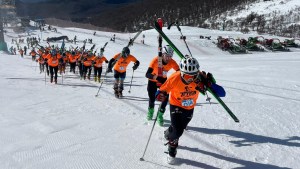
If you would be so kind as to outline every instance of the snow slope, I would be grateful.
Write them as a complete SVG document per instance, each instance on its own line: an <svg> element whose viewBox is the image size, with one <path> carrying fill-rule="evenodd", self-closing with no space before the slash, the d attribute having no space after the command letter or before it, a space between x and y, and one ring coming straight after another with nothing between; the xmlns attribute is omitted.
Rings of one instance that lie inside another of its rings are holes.
<svg viewBox="0 0 300 169"><path fill-rule="evenodd" d="M150 30L144 31L146 45L140 44L141 35L130 51L142 64L134 73L131 93L128 93L132 72L132 64L128 65L127 76L125 82L124 99L116 99L113 95L112 85L113 81L112 74L109 74L99 93L99 97L95 97L99 84L92 81L84 81L79 79L77 74L66 73L63 77L59 76L57 85L49 84L49 76L45 78L45 74L40 74L36 63L31 61L30 56L8 55L1 52L0 59L1 64L0 71L0 107L0 169L105 169L110 168L119 169L180 168L220 168L224 169L235 168L259 169L299 168L300 144L299 116L300 102L300 49L293 49L289 53L277 52L268 52L239 55L232 55L220 50L209 40L199 39L199 34L206 35L211 35L214 40L218 35L239 37L243 35L235 32L224 32L187 27L182 27L183 34L187 36L187 41L193 55L200 62L202 70L212 72L220 85L226 89L228 95L223 99L241 121L236 124L214 98L211 103L206 102L204 96L200 96L192 119L179 142L177 165L166 165L165 147L162 142L163 131L170 125L168 106L165 115L165 127L155 126L151 140L143 161L139 160L143 153L154 121L146 122L147 103L147 81L145 73L152 58L157 55L157 32ZM80 41L91 37L99 48L112 37L113 33L105 32L99 32L93 37L93 30L86 30L74 28L57 28L59 33L32 31L31 36L49 37L67 35L72 38L76 35ZM127 45L129 37L134 35L116 33L116 42L109 42L104 54L109 59ZM184 54L188 53L184 43L179 39L180 33L174 28L168 30L164 28L165 32ZM11 43L11 38L19 36L9 32L6 41ZM179 57L174 56L175 61L179 61ZM76 45L67 43L67 47Z"/></svg>

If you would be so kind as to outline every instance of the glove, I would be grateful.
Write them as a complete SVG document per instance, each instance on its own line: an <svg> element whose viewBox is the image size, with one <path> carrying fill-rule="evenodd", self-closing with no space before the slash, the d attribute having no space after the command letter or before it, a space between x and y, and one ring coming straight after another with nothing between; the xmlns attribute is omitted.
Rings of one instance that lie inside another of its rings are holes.
<svg viewBox="0 0 300 169"><path fill-rule="evenodd" d="M163 77L159 76L155 79L162 84L168 79Z"/></svg>
<svg viewBox="0 0 300 169"><path fill-rule="evenodd" d="M112 68L110 67L108 67L106 72L108 73L112 72Z"/></svg>
<svg viewBox="0 0 300 169"><path fill-rule="evenodd" d="M158 90L155 95L156 100L162 102L166 99L167 93L164 91L162 91Z"/></svg>
<svg viewBox="0 0 300 169"><path fill-rule="evenodd" d="M210 81L210 82L215 84L216 82L215 78L213 76L209 71L206 76L207 76L208 81Z"/></svg>
<svg viewBox="0 0 300 169"><path fill-rule="evenodd" d="M102 52L104 52L104 49L102 48L99 50Z"/></svg>
<svg viewBox="0 0 300 169"><path fill-rule="evenodd" d="M203 82L199 82L201 83L198 83L195 89L199 91L201 94L205 95L205 94L207 90L207 89Z"/></svg>
<svg viewBox="0 0 300 169"><path fill-rule="evenodd" d="M133 70L135 70L139 67L138 66L137 64L134 64L133 68L132 66Z"/></svg>

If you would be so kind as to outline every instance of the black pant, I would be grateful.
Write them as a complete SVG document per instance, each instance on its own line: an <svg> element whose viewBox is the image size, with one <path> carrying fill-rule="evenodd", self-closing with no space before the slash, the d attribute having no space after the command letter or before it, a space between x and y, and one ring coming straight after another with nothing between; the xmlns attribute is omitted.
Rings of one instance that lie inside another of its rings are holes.
<svg viewBox="0 0 300 169"><path fill-rule="evenodd" d="M40 73L43 72L44 72L44 64L39 63Z"/></svg>
<svg viewBox="0 0 300 169"><path fill-rule="evenodd" d="M83 77L83 64L80 62L78 62L78 65L80 77Z"/></svg>
<svg viewBox="0 0 300 169"><path fill-rule="evenodd" d="M155 102L155 93L156 93L158 88L160 88L157 85L157 83L152 81L148 80L148 84L147 88L149 99L149 105L148 103L149 108L154 108ZM162 102L161 109L165 109L168 102L168 99L169 95L167 95L167 97L163 103Z"/></svg>
<svg viewBox="0 0 300 169"><path fill-rule="evenodd" d="M70 63L70 72L71 72L75 73L76 63L75 61L74 63Z"/></svg>
<svg viewBox="0 0 300 169"><path fill-rule="evenodd" d="M47 62L48 61L45 61L46 70L48 77L49 75L49 66Z"/></svg>
<svg viewBox="0 0 300 169"><path fill-rule="evenodd" d="M102 67L94 67L94 76L99 78L100 80L102 72Z"/></svg>
<svg viewBox="0 0 300 169"><path fill-rule="evenodd" d="M53 74L54 76L55 82L57 82L57 76L58 70L58 66L55 67L49 66L50 70L51 82L53 81Z"/></svg>
<svg viewBox="0 0 300 169"><path fill-rule="evenodd" d="M167 130L166 133L166 137L172 142L179 139L182 135L184 130L187 126L188 124L191 120L193 116L194 109L188 110L172 105L170 105L170 110L171 124Z"/></svg>
<svg viewBox="0 0 300 169"><path fill-rule="evenodd" d="M114 71L114 76L115 80L113 90L114 88L115 92L117 91L121 92L119 91L123 91L124 87L124 81L126 77L126 72L121 73L115 70Z"/></svg>
<svg viewBox="0 0 300 169"><path fill-rule="evenodd" d="M91 74L91 66L83 66L83 75L85 78L87 73L89 78Z"/></svg>

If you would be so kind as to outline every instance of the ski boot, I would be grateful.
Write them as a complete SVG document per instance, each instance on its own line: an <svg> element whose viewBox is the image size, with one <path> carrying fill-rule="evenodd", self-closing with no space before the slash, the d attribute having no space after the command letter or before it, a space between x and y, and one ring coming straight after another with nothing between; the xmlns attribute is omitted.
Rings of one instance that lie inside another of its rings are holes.
<svg viewBox="0 0 300 169"><path fill-rule="evenodd" d="M99 76L97 79L97 80L99 84L101 80Z"/></svg>
<svg viewBox="0 0 300 169"><path fill-rule="evenodd" d="M148 109L147 120L152 120L154 111L154 108L150 108L150 106Z"/></svg>
<svg viewBox="0 0 300 169"><path fill-rule="evenodd" d="M119 84L115 83L113 89L114 89L114 93L116 98L120 98L119 97L118 85Z"/></svg>
<svg viewBox="0 0 300 169"><path fill-rule="evenodd" d="M118 90L118 92L119 98L123 97L122 91L124 90Z"/></svg>
<svg viewBox="0 0 300 169"><path fill-rule="evenodd" d="M95 83L96 82L97 82L98 79L96 75L94 78Z"/></svg>
<svg viewBox="0 0 300 169"><path fill-rule="evenodd" d="M175 162L176 153L177 155L178 140L173 140L175 141L169 141L168 144L168 153L167 160L168 164L172 164L171 165L175 164L176 160Z"/></svg>
<svg viewBox="0 0 300 169"><path fill-rule="evenodd" d="M160 109L158 113L158 116L157 121L159 125L159 126L163 126L164 125L164 121L163 117L165 110L166 109Z"/></svg>

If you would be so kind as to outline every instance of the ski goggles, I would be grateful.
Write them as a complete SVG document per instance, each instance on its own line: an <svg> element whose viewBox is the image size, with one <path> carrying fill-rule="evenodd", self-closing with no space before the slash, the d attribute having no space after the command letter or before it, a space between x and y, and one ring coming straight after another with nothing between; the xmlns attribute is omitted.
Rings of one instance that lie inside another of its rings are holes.
<svg viewBox="0 0 300 169"><path fill-rule="evenodd" d="M182 74L182 78L188 83L190 83L194 81L194 79L198 76L196 75L186 74Z"/></svg>

